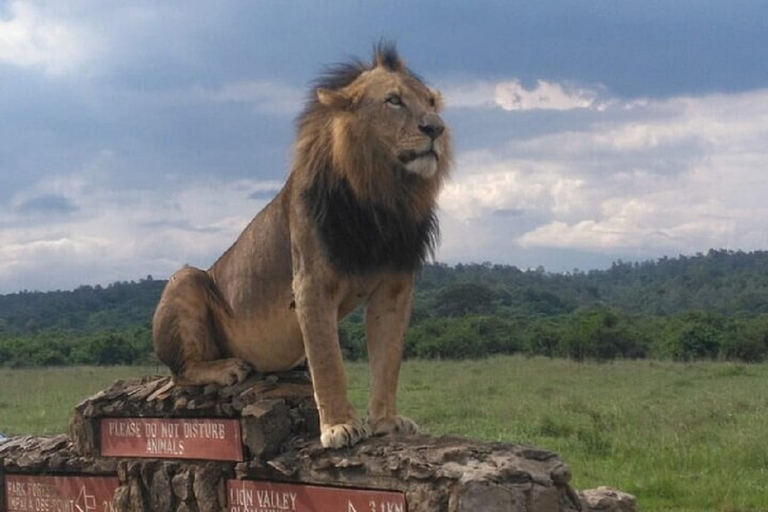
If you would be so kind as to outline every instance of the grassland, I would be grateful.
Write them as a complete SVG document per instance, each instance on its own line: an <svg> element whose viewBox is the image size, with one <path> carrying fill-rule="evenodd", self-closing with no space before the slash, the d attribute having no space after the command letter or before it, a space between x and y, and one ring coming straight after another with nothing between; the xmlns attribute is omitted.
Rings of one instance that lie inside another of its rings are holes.
<svg viewBox="0 0 768 512"><path fill-rule="evenodd" d="M501 357L475 361L453 362L410 361L404 365L400 394L401 410L418 421L429 434L457 434L491 441L522 442L557 451L572 466L576 488L610 485L638 495L643 511L768 511L768 392L768 365L737 365L726 363L702 363L684 364L648 361L583 364L560 360ZM0 370L0 430L8 434L34 433L47 434L66 431L70 411L77 402L119 378L158 373L158 368L134 367L96 368L89 367L36 370ZM364 410L368 384L365 364L349 365L350 391L355 405Z"/></svg>

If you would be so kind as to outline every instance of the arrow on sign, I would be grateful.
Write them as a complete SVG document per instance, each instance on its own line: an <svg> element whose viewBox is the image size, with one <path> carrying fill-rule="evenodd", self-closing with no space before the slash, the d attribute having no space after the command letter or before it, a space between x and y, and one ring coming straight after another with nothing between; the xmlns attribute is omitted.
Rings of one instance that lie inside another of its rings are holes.
<svg viewBox="0 0 768 512"><path fill-rule="evenodd" d="M82 485L79 493L76 499L75 504L76 509L80 512L89 512L97 510L95 497L91 495L87 494L87 489L86 491L85 485Z"/></svg>

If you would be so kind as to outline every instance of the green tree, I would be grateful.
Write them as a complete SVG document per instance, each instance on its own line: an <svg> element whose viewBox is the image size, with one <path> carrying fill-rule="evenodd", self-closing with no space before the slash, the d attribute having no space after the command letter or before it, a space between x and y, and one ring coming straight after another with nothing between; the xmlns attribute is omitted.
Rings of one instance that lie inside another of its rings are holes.
<svg viewBox="0 0 768 512"><path fill-rule="evenodd" d="M563 340L564 336L562 328L554 321L548 318L539 318L528 324L524 332L524 344L526 352L531 355L540 355L552 358L556 356L566 355L566 350L563 345Z"/></svg>
<svg viewBox="0 0 768 512"><path fill-rule="evenodd" d="M722 340L721 347L721 356L729 360L739 360L747 362L763 362L768 356L768 315L763 315L755 319L746 319L739 322L733 333L727 336Z"/></svg>
<svg viewBox="0 0 768 512"><path fill-rule="evenodd" d="M628 317L613 309L601 308L594 308L578 311L573 314L570 321L571 329L564 339L569 357L579 360L590 358L600 360L605 360L617 358L634 358L645 357L648 353L648 342L631 323Z"/></svg>
<svg viewBox="0 0 768 512"><path fill-rule="evenodd" d="M494 308L493 304L495 297L494 291L486 285L471 282L448 285L438 291L435 297L435 314L439 316L445 316L454 317L470 315L491 314Z"/></svg>
<svg viewBox="0 0 768 512"><path fill-rule="evenodd" d="M689 361L700 359L714 359L718 357L722 343L729 328L727 320L723 316L701 311L692 311L680 315L670 324L667 342L669 355L676 360Z"/></svg>
<svg viewBox="0 0 768 512"><path fill-rule="evenodd" d="M100 365L108 365L133 364L141 355L134 346L126 341L122 336L115 334L100 334L92 337L86 342L84 352L91 361L82 361Z"/></svg>

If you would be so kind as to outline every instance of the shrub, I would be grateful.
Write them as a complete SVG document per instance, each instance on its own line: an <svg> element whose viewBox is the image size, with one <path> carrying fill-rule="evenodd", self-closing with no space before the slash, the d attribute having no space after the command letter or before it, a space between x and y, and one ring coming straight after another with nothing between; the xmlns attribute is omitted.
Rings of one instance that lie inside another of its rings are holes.
<svg viewBox="0 0 768 512"><path fill-rule="evenodd" d="M721 356L728 360L738 360L746 362L760 362L764 360L768 357L768 317L764 316L757 319L742 321L735 330L732 335L726 337L721 344Z"/></svg>
<svg viewBox="0 0 768 512"><path fill-rule="evenodd" d="M674 359L681 361L690 361L700 359L714 359L718 357L728 326L726 321L723 317L711 313L694 311L682 314L670 323L668 336L666 341L668 354Z"/></svg>
<svg viewBox="0 0 768 512"><path fill-rule="evenodd" d="M569 324L570 328L563 340L565 350L568 356L578 360L588 358L600 360L606 360L618 358L637 358L646 357L649 351L649 343L639 330L635 328L628 316L613 310L604 308L592 308L578 311L572 314Z"/></svg>

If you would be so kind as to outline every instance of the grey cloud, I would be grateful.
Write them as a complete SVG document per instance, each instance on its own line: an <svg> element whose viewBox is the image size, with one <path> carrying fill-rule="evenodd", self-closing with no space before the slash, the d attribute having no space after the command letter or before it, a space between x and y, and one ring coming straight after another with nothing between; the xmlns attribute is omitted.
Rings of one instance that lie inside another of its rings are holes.
<svg viewBox="0 0 768 512"><path fill-rule="evenodd" d="M197 226L188 221L184 220L173 221L157 220L159 221L146 222L141 224L141 227L155 230L159 230L163 228L169 228L187 232L200 233L219 233L225 231L224 229L212 226Z"/></svg>
<svg viewBox="0 0 768 512"><path fill-rule="evenodd" d="M492 215L496 217L503 218L511 218L520 217L524 216L526 212L524 209L512 208L499 208L501 209L496 209L492 211Z"/></svg>
<svg viewBox="0 0 768 512"><path fill-rule="evenodd" d="M275 197L278 192L279 192L279 188L272 189L268 189L260 190L255 191L248 195L248 199L257 200L270 200Z"/></svg>
<svg viewBox="0 0 768 512"><path fill-rule="evenodd" d="M79 209L77 205L69 199L60 195L50 194L46 194L26 200L17 205L15 211L21 214L29 214L49 216L57 216L68 215L75 212Z"/></svg>

